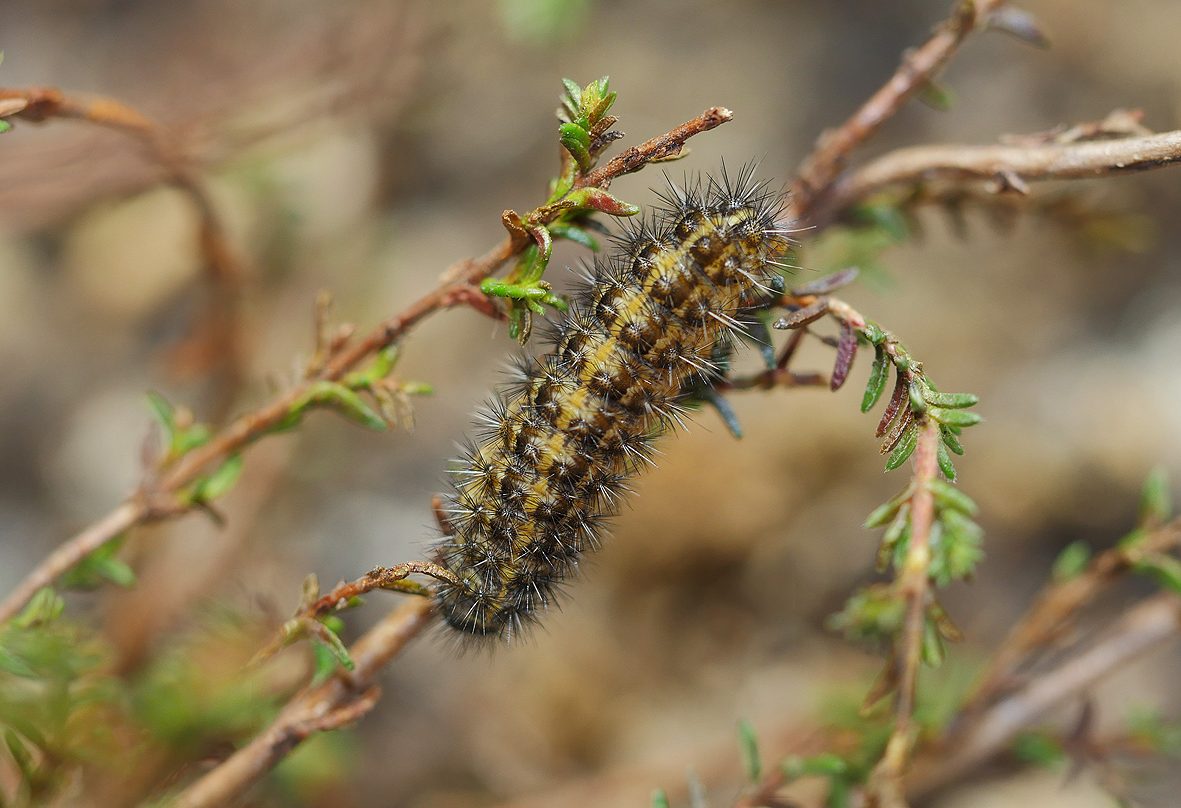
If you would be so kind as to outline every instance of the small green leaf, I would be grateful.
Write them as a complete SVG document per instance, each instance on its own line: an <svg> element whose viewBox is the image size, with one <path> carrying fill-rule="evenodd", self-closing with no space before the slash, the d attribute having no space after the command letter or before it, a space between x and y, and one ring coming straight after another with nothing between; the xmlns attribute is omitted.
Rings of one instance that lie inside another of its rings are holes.
<svg viewBox="0 0 1181 808"><path fill-rule="evenodd" d="M311 404L328 406L332 407L356 422L371 429L382 431L388 428L385 420L360 397L358 393L339 383L326 380L322 380L314 383L299 401L292 405L291 414L299 413Z"/></svg>
<svg viewBox="0 0 1181 808"><path fill-rule="evenodd" d="M933 407L929 410L930 416L944 425L962 428L970 427L979 423L982 419L979 414L958 409L945 409Z"/></svg>
<svg viewBox="0 0 1181 808"><path fill-rule="evenodd" d="M149 407L159 422L165 429L170 439L175 426L175 414L174 409L170 402L161 394L154 391L147 391L146 396Z"/></svg>
<svg viewBox="0 0 1181 808"><path fill-rule="evenodd" d="M885 342L889 335L875 323L868 322L861 332L870 343L876 346Z"/></svg>
<svg viewBox="0 0 1181 808"><path fill-rule="evenodd" d="M590 144L590 136L588 132L576 123L562 123L559 127L559 139L562 145L571 155L575 160L583 173L587 173L593 168L594 160L589 150Z"/></svg>
<svg viewBox="0 0 1181 808"><path fill-rule="evenodd" d="M580 86L572 80L564 77L562 81L566 91L566 96L570 101L572 105L572 109L576 114L581 106L582 91Z"/></svg>
<svg viewBox="0 0 1181 808"><path fill-rule="evenodd" d="M929 482L928 488L931 492L938 508L955 510L969 516L974 515L978 512L978 507L973 500L956 487L944 481L936 479Z"/></svg>
<svg viewBox="0 0 1181 808"><path fill-rule="evenodd" d="M6 649L3 644L0 644L0 670L21 678L39 678L39 674L21 657Z"/></svg>
<svg viewBox="0 0 1181 808"><path fill-rule="evenodd" d="M12 624L20 628L29 628L54 621L63 613L65 604L61 597L50 587L44 587L35 593L21 613L12 619Z"/></svg>
<svg viewBox="0 0 1181 808"><path fill-rule="evenodd" d="M37 776L37 765L35 757L28 747L26 742L13 729L6 729L4 733L5 744L13 760L26 783L33 782Z"/></svg>
<svg viewBox="0 0 1181 808"><path fill-rule="evenodd" d="M962 445L958 439L958 429L944 425L941 425L942 442L952 453L961 456L965 453Z"/></svg>
<svg viewBox="0 0 1181 808"><path fill-rule="evenodd" d="M870 529L880 527L891 521L899 512L902 507L907 504L913 491L908 488L885 503L874 509L864 522L863 527Z"/></svg>
<svg viewBox="0 0 1181 808"><path fill-rule="evenodd" d="M1064 761L1066 757L1064 750L1058 740L1043 732L1027 732L1019 735L1013 742L1012 751L1015 756L1025 762L1044 767L1052 767Z"/></svg>
<svg viewBox="0 0 1181 808"><path fill-rule="evenodd" d="M925 399L925 385L921 380L916 379L908 385L908 392L911 410L917 414L923 414L927 409L927 403Z"/></svg>
<svg viewBox="0 0 1181 808"><path fill-rule="evenodd" d="M921 648L921 656L923 663L933 668L940 667L946 656L944 640L934 621L928 619L924 621Z"/></svg>
<svg viewBox="0 0 1181 808"><path fill-rule="evenodd" d="M885 465L885 471L891 471L897 469L909 458L916 448L919 429L918 424L913 424L906 430L901 439L889 456Z"/></svg>
<svg viewBox="0 0 1181 808"><path fill-rule="evenodd" d="M932 406L950 409L959 409L973 406L978 403L978 396L968 393L944 393L928 389L925 393L925 398Z"/></svg>
<svg viewBox="0 0 1181 808"><path fill-rule="evenodd" d="M204 481L201 493L201 499L206 502L211 502L221 497L233 487L241 473L244 463L243 457L239 454L234 454L229 457L211 474Z"/></svg>
<svg viewBox="0 0 1181 808"><path fill-rule="evenodd" d="M60 583L63 588L72 589L93 589L101 585L103 581L108 581L124 588L134 587L136 580L135 573L127 563L117 557L122 545L121 539L116 539L101 546L90 553L61 577Z"/></svg>
<svg viewBox="0 0 1181 808"><path fill-rule="evenodd" d="M945 442L941 441L937 448L937 461L940 471L947 480L953 482L957 479L957 472L952 461Z"/></svg>
<svg viewBox="0 0 1181 808"><path fill-rule="evenodd" d="M738 730L745 770L748 780L752 783L758 783L762 776L762 764L759 752L757 736L753 727L746 719L739 721Z"/></svg>
<svg viewBox="0 0 1181 808"><path fill-rule="evenodd" d="M597 253L601 248L597 240L584 229L572 224L561 222L556 222L547 226L554 239L560 238L572 241Z"/></svg>
<svg viewBox="0 0 1181 808"><path fill-rule="evenodd" d="M1171 498L1167 473L1163 467L1156 467L1147 477L1142 487L1139 508L1139 524L1152 527L1162 524L1170 518L1172 511Z"/></svg>
<svg viewBox="0 0 1181 808"><path fill-rule="evenodd" d="M0 118L0 134L6 133L12 130L12 125L8 122Z"/></svg>
<svg viewBox="0 0 1181 808"><path fill-rule="evenodd" d="M798 756L791 756L784 761L781 768L785 776L790 780L795 780L805 776L839 777L849 772L849 763L834 753L822 753L805 759Z"/></svg>
<svg viewBox="0 0 1181 808"><path fill-rule="evenodd" d="M348 650L337 633L325 623L325 629L313 634L314 639L324 648L328 650L336 664L348 671L354 670L355 664L349 655Z"/></svg>
<svg viewBox="0 0 1181 808"><path fill-rule="evenodd" d="M653 791L651 799L651 808L670 808L670 803L666 792L662 789L657 789Z"/></svg>
<svg viewBox="0 0 1181 808"><path fill-rule="evenodd" d="M881 345L877 344L875 348L875 358L873 362L861 404L861 412L865 413L872 409L882 394L889 376L890 363L889 359Z"/></svg>
<svg viewBox="0 0 1181 808"><path fill-rule="evenodd" d="M1177 594L1181 594L1181 561L1172 556L1161 554L1151 554L1139 560L1133 567L1136 571L1150 576L1161 586Z"/></svg>
<svg viewBox="0 0 1181 808"><path fill-rule="evenodd" d="M919 91L918 96L920 102L937 111L948 111L952 108L954 101L954 95L948 88L934 81L929 80L923 84Z"/></svg>
<svg viewBox="0 0 1181 808"><path fill-rule="evenodd" d="M853 214L856 219L871 224L885 232L894 242L904 242L909 236L909 230L905 217L897 205L889 204L867 204L856 207Z"/></svg>
<svg viewBox="0 0 1181 808"><path fill-rule="evenodd" d="M1061 583L1076 578L1084 571L1089 563L1092 553L1090 546L1086 541L1080 539L1073 542L1065 547L1059 554L1053 564L1052 575L1054 582Z"/></svg>

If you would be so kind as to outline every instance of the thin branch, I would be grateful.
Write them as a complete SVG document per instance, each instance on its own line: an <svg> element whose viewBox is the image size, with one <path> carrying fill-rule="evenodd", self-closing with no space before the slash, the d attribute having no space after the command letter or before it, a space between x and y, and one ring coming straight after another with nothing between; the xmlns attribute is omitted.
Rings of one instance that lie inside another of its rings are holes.
<svg viewBox="0 0 1181 808"><path fill-rule="evenodd" d="M951 17L939 25L923 45L906 53L894 75L848 119L839 128L822 133L813 150L799 167L793 189L792 200L795 216L812 220L811 211L818 198L824 194L839 174L852 151L870 138L940 71L968 35L987 21L988 16L1004 5L1004 0L961 0Z"/></svg>
<svg viewBox="0 0 1181 808"><path fill-rule="evenodd" d="M356 666L348 678L341 676L299 694L286 705L270 727L175 797L171 804L181 808L200 808L228 805L244 793L304 740L316 731L334 728L357 719L371 708L377 697L375 686L377 674L433 621L434 601L424 598L411 598L390 613L351 647L350 655Z"/></svg>
<svg viewBox="0 0 1181 808"><path fill-rule="evenodd" d="M1156 169L1181 162L1181 130L1151 135L1085 142L1011 145L934 145L899 149L871 162L837 181L825 198L822 207L814 211L813 218L825 221L875 192L894 185L938 180L999 182L1003 188L1020 188L1024 182L1048 180L1091 178Z"/></svg>
<svg viewBox="0 0 1181 808"><path fill-rule="evenodd" d="M244 263L230 244L225 225L217 211L206 183L173 134L141 112L117 100L102 97L83 99L68 95L57 88L0 89L0 117L40 123L55 119L78 120L125 134L138 141L167 174L168 181L186 196L196 211L199 223L198 242L210 291L202 320L181 351L188 364L200 367L216 364L219 369L214 405L215 421L220 421L231 404L244 372L238 311L242 280L245 274Z"/></svg>
<svg viewBox="0 0 1181 808"><path fill-rule="evenodd" d="M989 709L947 742L929 748L921 761L916 761L915 772L908 789L911 794L918 796L959 780L967 773L1006 748L1020 732L1042 718L1050 710L1076 697L1104 677L1156 647L1181 631L1181 598L1171 593L1162 593L1141 602L1127 610L1099 641L1055 668L1039 675Z"/></svg>
<svg viewBox="0 0 1181 808"><path fill-rule="evenodd" d="M1131 551L1118 546L1101 553L1076 577L1048 585L1013 629L991 660L987 669L961 711L962 715L971 716L985 709L1013 683L1012 679L1018 668L1030 655L1054 641L1071 622L1081 607L1090 602L1132 566L1137 557L1168 552L1181 544L1181 519L1177 519L1147 534Z"/></svg>
<svg viewBox="0 0 1181 808"><path fill-rule="evenodd" d="M93 551L131 527L150 518L177 517L194 509L192 505L177 505L162 511L142 503L147 498L154 501L169 498L196 480L205 470L216 466L288 420L292 407L304 398L315 381L338 380L364 360L397 341L416 324L436 311L471 302L472 285L498 268L527 246L518 239L508 237L482 256L457 262L445 272L440 285L399 313L381 323L360 340L344 346L314 376L280 395L260 408L233 421L207 443L185 454L148 492L137 492L126 502L66 542L38 565L0 605L0 623L12 617L41 587L46 586ZM714 107L664 135L644 142L630 158L613 160L595 173L595 182L607 184L620 174L634 171L642 164L677 152L689 137L712 128L727 120Z"/></svg>
<svg viewBox="0 0 1181 808"><path fill-rule="evenodd" d="M929 419L921 428L913 458L910 540L905 561L896 585L906 605L904 622L892 661L896 666L897 695L894 726L883 756L871 774L868 786L869 805L893 808L906 805L902 783L914 739L913 720L918 674L921 664L929 592L931 555L930 536L935 517L934 499L929 485L938 475L937 451L941 440L940 424Z"/></svg>

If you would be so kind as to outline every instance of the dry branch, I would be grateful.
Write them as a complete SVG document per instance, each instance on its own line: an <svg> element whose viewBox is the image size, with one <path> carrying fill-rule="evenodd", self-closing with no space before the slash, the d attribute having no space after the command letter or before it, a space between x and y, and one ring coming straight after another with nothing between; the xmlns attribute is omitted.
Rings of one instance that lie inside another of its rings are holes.
<svg viewBox="0 0 1181 808"><path fill-rule="evenodd" d="M869 163L837 181L823 202L823 209L813 211L814 218L824 221L880 190L891 186L942 180L959 182L990 181L998 183L1000 187L1020 189L1027 181L1094 178L1161 168L1181 162L1181 130L1152 135L1086 142L1060 143L1041 145L932 145L899 149Z"/></svg>

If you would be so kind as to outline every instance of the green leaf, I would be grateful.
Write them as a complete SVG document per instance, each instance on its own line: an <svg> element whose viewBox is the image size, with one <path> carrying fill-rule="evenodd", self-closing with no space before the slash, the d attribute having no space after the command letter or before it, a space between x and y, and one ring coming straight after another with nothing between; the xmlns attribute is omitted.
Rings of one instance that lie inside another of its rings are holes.
<svg viewBox="0 0 1181 808"><path fill-rule="evenodd" d="M948 111L952 108L954 101L954 94L946 87L937 82L928 80L921 87L918 94L919 100L927 106L937 111Z"/></svg>
<svg viewBox="0 0 1181 808"><path fill-rule="evenodd" d="M883 526L894 518L903 506L907 504L912 494L911 487L908 488L885 503L874 509L864 522L863 527L871 529Z"/></svg>
<svg viewBox="0 0 1181 808"><path fill-rule="evenodd" d="M923 663L933 668L940 667L946 656L944 640L933 620L926 619L923 626L923 633L921 645L921 656Z"/></svg>
<svg viewBox="0 0 1181 808"><path fill-rule="evenodd" d="M889 456L885 465L885 471L891 471L897 469L909 458L916 448L919 429L918 424L912 424L904 433L901 439Z"/></svg>
<svg viewBox="0 0 1181 808"><path fill-rule="evenodd" d="M1059 741L1046 733L1042 732L1026 732L1019 735L1013 742L1012 751L1015 756L1024 762L1044 767L1052 767L1066 760L1066 755Z"/></svg>
<svg viewBox="0 0 1181 808"><path fill-rule="evenodd" d="M861 332L870 343L876 346L880 345L886 341L888 334L875 323L871 322L867 322Z"/></svg>
<svg viewBox="0 0 1181 808"><path fill-rule="evenodd" d="M861 412L868 412L876 404L883 392L889 376L890 362L881 344L875 344L875 358L873 362L861 404Z"/></svg>
<svg viewBox="0 0 1181 808"><path fill-rule="evenodd" d="M925 397L925 385L921 380L917 379L908 384L908 392L911 410L917 414L922 414L928 409Z"/></svg>
<svg viewBox="0 0 1181 808"><path fill-rule="evenodd" d="M1162 467L1156 467L1147 477L1142 487L1139 506L1139 524L1149 526L1156 526L1162 524L1171 517L1172 509L1168 478L1166 470Z"/></svg>
<svg viewBox="0 0 1181 808"><path fill-rule="evenodd" d="M739 721L738 731L745 771L748 779L751 783L758 783L762 776L762 764L759 752L757 736L753 727L746 719Z"/></svg>
<svg viewBox="0 0 1181 808"><path fill-rule="evenodd" d="M136 580L135 573L127 563L117 557L122 545L122 539L116 539L105 544L90 553L62 576L60 583L63 588L74 589L93 589L108 581L124 588L134 587Z"/></svg>
<svg viewBox="0 0 1181 808"><path fill-rule="evenodd" d="M947 480L953 482L957 479L957 472L952 461L945 442L941 441L938 445L937 450L937 461L940 471Z"/></svg>
<svg viewBox="0 0 1181 808"><path fill-rule="evenodd" d="M950 409L957 409L969 407L976 405L979 399L976 395L968 393L945 393L928 389L925 393L925 400L933 406Z"/></svg>
<svg viewBox="0 0 1181 808"><path fill-rule="evenodd" d="M576 243L594 252L598 252L601 248L599 242L584 229L572 224L561 222L554 222L547 227L555 239L562 238Z"/></svg>
<svg viewBox="0 0 1181 808"><path fill-rule="evenodd" d="M581 106L581 101L582 91L580 85L568 78L563 78L562 81L566 91L566 96L571 102L573 111L577 113Z"/></svg>
<svg viewBox="0 0 1181 808"><path fill-rule="evenodd" d="M206 478L202 493L204 501L212 501L218 499L230 490L236 482L240 475L244 464L244 458L239 454L234 454L229 457L210 475Z"/></svg>
<svg viewBox="0 0 1181 808"><path fill-rule="evenodd" d="M932 407L929 411L930 416L942 424L954 427L965 428L978 424L982 419L979 414L958 409L947 409Z"/></svg>
<svg viewBox="0 0 1181 808"><path fill-rule="evenodd" d="M22 777L26 783L34 781L37 775L37 765L35 757L28 747L26 742L13 729L6 729L4 733L5 744Z"/></svg>
<svg viewBox="0 0 1181 808"><path fill-rule="evenodd" d="M290 412L294 414L301 411L311 404L333 407L352 420L375 431L384 431L387 427L385 420L362 399L356 392L337 382L323 380L314 383L300 400L292 405Z"/></svg>
<svg viewBox="0 0 1181 808"><path fill-rule="evenodd" d="M8 122L0 118L0 134L6 133L12 130L12 125Z"/></svg>
<svg viewBox="0 0 1181 808"><path fill-rule="evenodd" d="M559 127L559 139L562 145L571 155L575 160L583 173L587 173L593 168L594 160L589 150L590 144L590 136L588 132L576 123L562 123Z"/></svg>
<svg viewBox="0 0 1181 808"><path fill-rule="evenodd" d="M952 453L961 456L965 453L962 445L958 439L957 429L946 425L941 425L942 442Z"/></svg>
<svg viewBox="0 0 1181 808"><path fill-rule="evenodd" d="M666 792L662 789L657 789L653 791L651 799L651 808L670 808L670 803Z"/></svg>
<svg viewBox="0 0 1181 808"><path fill-rule="evenodd" d="M64 600L50 587L44 587L35 593L21 613L12 619L12 625L22 628L27 628L52 622L58 618L64 610Z"/></svg>
<svg viewBox="0 0 1181 808"><path fill-rule="evenodd" d="M1161 554L1151 554L1141 559L1135 563L1134 568L1137 572L1145 573L1154 579L1160 586L1181 595L1181 561L1172 556Z"/></svg>
<svg viewBox="0 0 1181 808"><path fill-rule="evenodd" d="M805 776L838 777L846 774L849 770L849 763L838 755L831 753L822 753L805 759L798 756L791 756L784 761L781 768L785 776L790 780L795 780Z"/></svg>
<svg viewBox="0 0 1181 808"><path fill-rule="evenodd" d="M351 671L356 667L348 652L348 649L335 631L324 621L325 627L324 631L314 633L313 636L319 647L325 648L330 654L335 663L346 670Z"/></svg>
<svg viewBox="0 0 1181 808"><path fill-rule="evenodd" d="M1092 553L1090 546L1086 541L1080 539L1073 542L1065 547L1059 554L1053 563L1052 575L1054 582L1061 583L1076 578L1084 571L1089 563Z"/></svg>
<svg viewBox="0 0 1181 808"><path fill-rule="evenodd" d="M39 678L39 674L21 657L6 648L0 642L0 670L22 678Z"/></svg>
<svg viewBox="0 0 1181 808"><path fill-rule="evenodd" d="M931 492L937 506L942 509L949 509L957 511L969 516L974 515L978 512L978 507L974 501L955 486L941 480L936 479L929 482L928 488Z"/></svg>

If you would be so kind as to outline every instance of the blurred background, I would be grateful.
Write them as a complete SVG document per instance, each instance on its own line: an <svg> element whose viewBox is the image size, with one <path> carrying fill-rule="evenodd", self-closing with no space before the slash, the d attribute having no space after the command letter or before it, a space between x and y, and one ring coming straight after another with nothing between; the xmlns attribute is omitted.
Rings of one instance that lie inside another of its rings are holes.
<svg viewBox="0 0 1181 808"><path fill-rule="evenodd" d="M228 411L245 412L294 379L313 349L313 302L321 289L335 296L334 316L365 329L427 291L451 262L482 253L501 238L500 211L538 205L558 162L554 114L562 76L584 83L609 73L626 146L663 131L714 104L734 109L734 122L697 138L672 177L757 160L759 175L785 184L817 135L849 114L950 9L944 0L513 1L453 3L296 0L6 0L0 7L0 87L49 85L122 99L176 131L206 167L215 202L244 260L242 379ZM857 412L867 361L862 357L846 390L782 390L733 396L747 438L734 441L711 411L673 438L564 603L523 646L461 656L438 637L418 642L385 673L381 705L354 730L315 739L251 797L257 805L644 805L656 786L683 802L687 780L699 778L717 806L731 803L743 781L734 724L750 719L773 760L842 700L859 699L882 661L823 628L853 588L871 579L878 534L861 528L866 513L905 485L905 472L883 475L872 417ZM921 235L884 251L846 300L902 337L942 389L977 392L986 422L966 436L961 485L980 505L988 555L975 582L946 592L946 607L966 635L941 675L963 682L1041 585L1056 554L1076 539L1109 547L1134 524L1139 485L1157 464L1181 480L1181 229L1181 175L1171 171L1036 189L1039 200L1064 192L1098 215L1075 227L1033 212L1000 231L984 213L920 213ZM143 395L153 389L205 418L218 407L205 362L182 351L204 296L194 211L131 139L77 122L19 124L0 141L0 591L8 591L45 553L135 489L151 420ZM444 488L444 466L514 347L503 326L460 308L429 319L404 342L399 375L434 385L434 397L414 399L415 428L375 435L327 413L249 450L242 480L224 503L225 528L199 516L136 532L123 549L140 583L70 596L70 614L99 628L110 649L110 670L132 685L142 726L132 742L143 781L160 787L183 760L213 759L247 734L218 689L296 603L306 573L326 583L420 556L432 537L430 495ZM943 77L954 98L949 112L911 103L861 157L921 142L985 143L1141 107L1152 130L1181 127L1181 5L1172 0L1027 0L1053 42L1044 52L998 34L974 35ZM1109 805L1092 778L1033 771L1002 782L962 783L929 805ZM1100 724L1147 706L1176 716L1179 649L1171 645L1099 689ZM229 725L207 735L152 713L150 694L167 703L208 697L189 719L210 721L220 704ZM614 183L619 197L647 206L662 176L655 168ZM804 246L802 280L840 260L840 245ZM378 595L347 618L346 637L355 637L396 599ZM584 255L566 243L556 255L555 284ZM826 370L832 352L810 345L796 367ZM203 675L161 674L161 659L184 658ZM161 738L185 749L169 763Z"/></svg>

